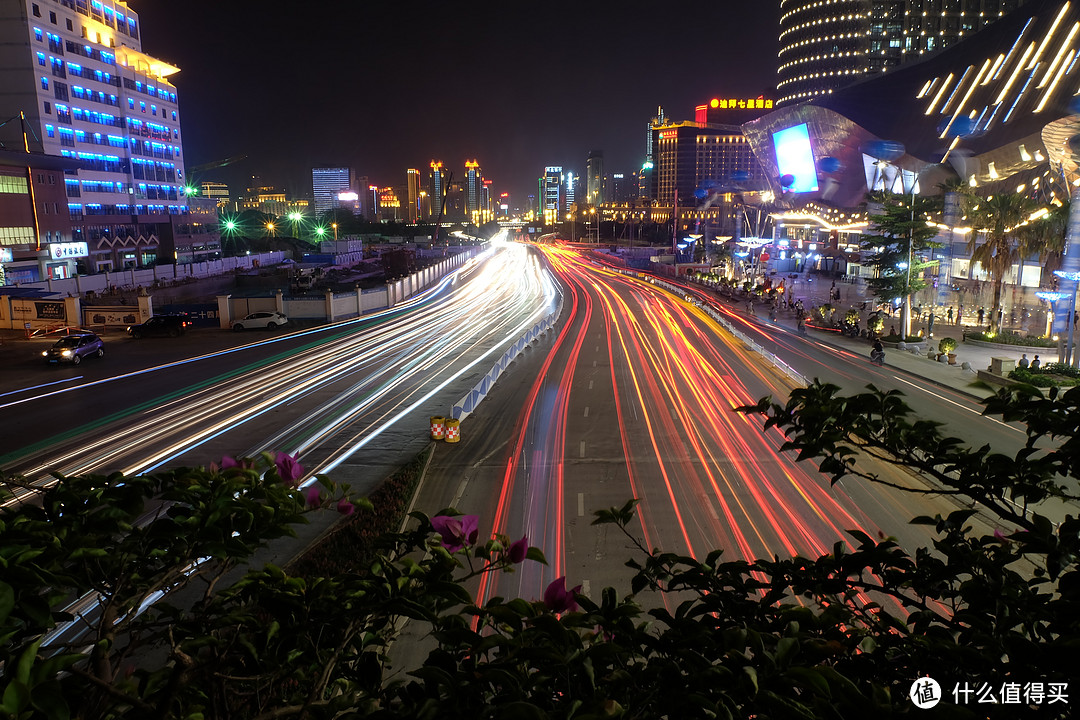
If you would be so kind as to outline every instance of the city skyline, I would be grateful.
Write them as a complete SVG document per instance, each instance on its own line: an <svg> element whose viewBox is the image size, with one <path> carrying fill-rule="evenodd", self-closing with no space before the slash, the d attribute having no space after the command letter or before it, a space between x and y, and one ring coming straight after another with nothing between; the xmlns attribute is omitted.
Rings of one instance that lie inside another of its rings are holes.
<svg viewBox="0 0 1080 720"><path fill-rule="evenodd" d="M142 18L146 40L159 56L181 68L174 81L185 100L182 119L189 168L245 154L247 159L189 178L225 182L238 191L253 174L296 195L311 193L311 169L320 166L350 166L380 185L404 186L408 167L426 167L432 158L440 158L458 179L466 160L477 159L498 192L508 192L520 206L549 164L582 173L590 150L604 151L606 172L633 172L645 158L644 127L660 104L673 119L692 119L695 106L714 96L767 96L775 85L779 4L724 8L702 6L688 12L658 15L654 6L590 2L586 7L555 4L533 13L489 3L473 3L468 11L432 3L408 6L352 6L298 15L267 13L264 4L243 0L222 4L193 0L182 11L143 0L128 3Z"/></svg>

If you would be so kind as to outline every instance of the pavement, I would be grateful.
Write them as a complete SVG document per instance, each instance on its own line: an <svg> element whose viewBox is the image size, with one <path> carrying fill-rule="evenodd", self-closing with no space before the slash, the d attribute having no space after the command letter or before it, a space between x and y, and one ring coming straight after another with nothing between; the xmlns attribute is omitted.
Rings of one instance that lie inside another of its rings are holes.
<svg viewBox="0 0 1080 720"><path fill-rule="evenodd" d="M939 308L932 338L915 345L919 353L911 352L911 343L905 351L886 345L885 365L934 384L954 389L980 399L995 394L997 387L980 380L979 371L989 371L992 358L1001 357L1019 360L1024 351L1031 360L1033 354L1028 350L978 345L966 341L964 332L973 332L977 329L973 322L949 323ZM857 278L850 282L837 282L835 286L841 289L842 302L833 302L838 317L843 317L851 307L861 311L862 328L873 305L871 294L865 284ZM794 284L793 300L801 299L806 310L829 302L828 297L833 287L832 278L802 274ZM867 338L842 336L838 330L808 323L805 328L807 336L819 341L869 358L871 343ZM796 311L780 309L775 321L769 319L769 303L759 302L754 304L754 314L760 323L773 323L797 331ZM939 342L947 336L957 342L955 365L929 358L927 353L932 347L936 352ZM1048 348L1041 358L1044 363L1058 360L1056 349ZM912 333L922 330L925 338L927 331L925 317L922 322L912 321ZM891 326L900 326L899 314L885 320L886 333ZM734 305L737 311L747 313L745 303Z"/></svg>

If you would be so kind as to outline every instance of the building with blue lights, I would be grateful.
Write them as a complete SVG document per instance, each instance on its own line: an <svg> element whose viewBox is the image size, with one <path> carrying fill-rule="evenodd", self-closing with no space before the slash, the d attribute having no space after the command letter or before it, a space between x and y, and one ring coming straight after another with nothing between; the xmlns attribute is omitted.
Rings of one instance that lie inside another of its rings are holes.
<svg viewBox="0 0 1080 720"><path fill-rule="evenodd" d="M5 91L0 97L0 119L25 116L28 151L77 161L78 170L65 172L64 181L75 242L87 242L89 254L77 262L77 271L90 273L164 263L200 261L220 255L214 204L184 196L186 182L177 90L168 79L180 69L142 52L139 16L119 0L19 0L0 20L0 63ZM0 140L7 148L24 147L18 122L0 128ZM17 257L42 254L25 247L13 251ZM49 272L43 262L43 277Z"/></svg>
<svg viewBox="0 0 1080 720"><path fill-rule="evenodd" d="M350 203L342 201L339 196L343 194L354 194L359 198L361 190L357 183L356 174L352 168L344 167L317 167L312 170L314 209L316 216L320 216L332 210L346 206L351 210L355 212L359 211L359 201L354 201Z"/></svg>

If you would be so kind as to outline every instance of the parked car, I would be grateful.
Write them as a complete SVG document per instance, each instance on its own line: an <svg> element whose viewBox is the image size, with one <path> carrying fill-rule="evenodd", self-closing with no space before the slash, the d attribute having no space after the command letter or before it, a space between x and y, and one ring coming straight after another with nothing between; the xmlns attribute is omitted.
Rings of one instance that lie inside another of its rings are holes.
<svg viewBox="0 0 1080 720"><path fill-rule="evenodd" d="M75 365L80 364L83 358L89 356L104 357L104 344L100 337L90 332L78 332L63 336L50 348L42 352L42 356L51 364L68 363Z"/></svg>
<svg viewBox="0 0 1080 720"><path fill-rule="evenodd" d="M233 323L233 330L240 331L245 329L260 328L265 328L272 329L278 326L288 323L288 317L279 312L271 312L265 311L252 313L240 320Z"/></svg>
<svg viewBox="0 0 1080 720"><path fill-rule="evenodd" d="M184 334L191 323L187 316L181 315L155 315L145 322L137 325L128 326L127 331L134 339L152 336L164 336L177 337Z"/></svg>

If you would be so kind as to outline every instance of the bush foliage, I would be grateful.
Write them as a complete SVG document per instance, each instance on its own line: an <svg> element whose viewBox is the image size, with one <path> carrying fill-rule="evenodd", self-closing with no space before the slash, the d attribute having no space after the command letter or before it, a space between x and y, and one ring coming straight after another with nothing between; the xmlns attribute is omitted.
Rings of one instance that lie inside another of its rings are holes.
<svg viewBox="0 0 1080 720"><path fill-rule="evenodd" d="M381 535L360 567L294 576L274 566L252 568L231 584L224 577L268 541L286 535L316 507L351 512L346 490L323 478L319 489L293 487L299 469L266 457L224 468L185 468L144 477L74 477L33 492L38 502L0 509L1 710L7 717L151 718L858 718L908 715L930 718L1067 718L1071 705L1049 701L1068 682L1075 691L1080 614L1080 521L1070 517L1056 525L1035 511L1044 501L1076 500L1078 389L1042 395L1030 388L1003 390L986 401L985 413L1026 425L1027 445L1013 456L965 446L908 408L899 394L874 389L846 398L832 385L815 383L779 405L768 398L742 410L785 434L784 448L816 463L833 482L891 484L859 463L864 453L893 461L929 481L919 492L951 494L971 508L912 520L935 528L935 546L907 551L893 539L852 532L854 550L840 541L824 556L726 560L722 548L696 559L644 547L635 537L634 501L597 513L595 522L620 530L637 550L627 563L636 570L631 587L583 597L557 580L539 602L497 597L478 607L466 588L480 573L514 572L519 563L545 561L526 541L482 534L483 520L448 509L433 517L413 512L411 529ZM393 668L389 648L405 620L425 631L433 648L418 667ZM1001 688L1042 683L1047 696L1024 694L1021 704L960 702L949 691L963 683ZM944 694L936 709L916 711L907 696L913 681L929 674L940 683ZM77 622L79 637L54 631L73 620L71 601L91 595L98 603ZM967 522L976 510L998 518L1003 530L984 537ZM356 525L394 514L357 499ZM352 552L371 539L351 532L332 536ZM404 481L387 491L387 509L410 492ZM671 611L656 601L657 593L672 593Z"/></svg>

